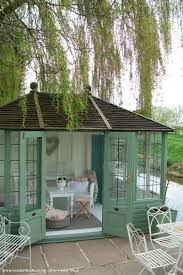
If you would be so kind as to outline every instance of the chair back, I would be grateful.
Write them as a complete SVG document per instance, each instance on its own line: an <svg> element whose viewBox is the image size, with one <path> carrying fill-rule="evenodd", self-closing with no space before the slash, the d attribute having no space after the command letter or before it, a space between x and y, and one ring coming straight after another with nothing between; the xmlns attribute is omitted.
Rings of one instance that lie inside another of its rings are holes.
<svg viewBox="0 0 183 275"><path fill-rule="evenodd" d="M94 201L94 194L95 182L92 182L90 185L90 207L93 205Z"/></svg>
<svg viewBox="0 0 183 275"><path fill-rule="evenodd" d="M171 210L165 205L158 208L156 207L152 207L147 211L148 225L150 238L152 244L152 239L154 238L163 237L164 235L168 235L163 231L161 229L161 225L159 228L158 225L159 225L167 223L172 223Z"/></svg>
<svg viewBox="0 0 183 275"><path fill-rule="evenodd" d="M147 246L146 239L143 233L140 229L136 229L133 224L129 223L128 225L127 223L128 238L129 236L130 247L133 255L135 256L135 255L140 253L147 252L148 250Z"/></svg>

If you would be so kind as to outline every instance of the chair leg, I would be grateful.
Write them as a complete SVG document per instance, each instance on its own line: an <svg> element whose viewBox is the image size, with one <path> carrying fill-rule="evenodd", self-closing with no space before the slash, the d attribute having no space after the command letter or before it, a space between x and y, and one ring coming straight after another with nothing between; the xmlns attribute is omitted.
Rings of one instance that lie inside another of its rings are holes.
<svg viewBox="0 0 183 275"><path fill-rule="evenodd" d="M30 271L32 268L32 263L31 250L31 238L29 241L29 265Z"/></svg>
<svg viewBox="0 0 183 275"><path fill-rule="evenodd" d="M87 217L89 219L91 214L84 206L83 211L84 213Z"/></svg>
<svg viewBox="0 0 183 275"><path fill-rule="evenodd" d="M88 217L86 218L90 218L90 213L86 208L86 207L88 203L88 201L83 203L82 201L78 201L79 207L80 207L79 210L76 215L76 219L81 213L86 214L84 215Z"/></svg>
<svg viewBox="0 0 183 275"><path fill-rule="evenodd" d="M148 271L152 272L151 273L151 274L156 275L157 275L152 269Z"/></svg>
<svg viewBox="0 0 183 275"><path fill-rule="evenodd" d="M76 214L76 219L81 213L82 215L83 209L83 205L81 201L76 202L78 203L79 209L77 213Z"/></svg>
<svg viewBox="0 0 183 275"><path fill-rule="evenodd" d="M147 269L146 267L145 267L137 274L140 275L144 272L145 269L146 271L146 268L152 275L156 275L156 274L152 269Z"/></svg>
<svg viewBox="0 0 183 275"><path fill-rule="evenodd" d="M145 267L143 268L142 269L138 274L139 275L141 275L144 271L146 268Z"/></svg>
<svg viewBox="0 0 183 275"><path fill-rule="evenodd" d="M164 274L167 275L176 275L177 274L176 270L177 270L174 265L169 271L166 271L166 268L163 268Z"/></svg>

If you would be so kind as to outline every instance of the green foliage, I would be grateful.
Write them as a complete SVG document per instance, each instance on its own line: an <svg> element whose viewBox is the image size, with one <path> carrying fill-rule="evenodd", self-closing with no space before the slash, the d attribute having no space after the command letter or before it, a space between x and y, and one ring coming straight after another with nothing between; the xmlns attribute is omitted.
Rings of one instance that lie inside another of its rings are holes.
<svg viewBox="0 0 183 275"><path fill-rule="evenodd" d="M82 118L81 115L82 114L83 116L86 106L86 97L83 95L76 95L72 93L69 93L67 96L63 95L63 100L64 104L63 105L65 114L66 114L68 121L67 128L72 131L78 128Z"/></svg>
<svg viewBox="0 0 183 275"><path fill-rule="evenodd" d="M139 90L138 107L143 115L151 116L153 89L157 78L163 70L163 54L160 45L164 47L166 53L168 53L171 43L170 35L172 18L181 18L182 1L178 0L173 1L165 0L133 0L118 1L100 0L51 0L47 1L21 0L0 1L0 49L2 54L0 59L1 105L19 96L22 92L22 84L24 80L26 69L32 67L36 72L41 91L52 93L57 110L62 107L59 99L62 98L65 113L68 119L68 127L72 129L78 126L81 120L82 112L87 103L85 93L86 87L89 83L102 99L109 100L116 90L121 94L121 77L126 65L130 65L132 79L139 82ZM179 21L181 27L181 19Z"/></svg>
<svg viewBox="0 0 183 275"><path fill-rule="evenodd" d="M156 14L157 9L152 4L151 9L147 0L140 0L132 1L128 0L130 1L125 1L123 15L124 21L123 28L127 29L129 24L131 27L130 34L133 45L130 49L131 55L136 58L138 75L140 86L140 91L138 101L138 107L139 113L147 116L151 116L152 95L152 91L154 86L155 80L159 73L160 66L162 66L162 58L160 46L160 36L159 27ZM163 38L166 33L162 32ZM163 15L159 10L161 16ZM168 30L171 29L167 26ZM163 1L162 3L164 8ZM128 17L128 19L125 18Z"/></svg>
<svg viewBox="0 0 183 275"><path fill-rule="evenodd" d="M179 105L177 105L172 108L162 107L153 107L152 110L152 118L157 121L166 125L173 128L173 129L177 130L183 127L183 106Z"/></svg>
<svg viewBox="0 0 183 275"><path fill-rule="evenodd" d="M172 133L168 135L168 161L173 162L178 162L183 163L183 136L181 135Z"/></svg>
<svg viewBox="0 0 183 275"><path fill-rule="evenodd" d="M152 109L152 119L156 121L166 125L168 126L171 118L171 110L168 108L167 107L153 106Z"/></svg>
<svg viewBox="0 0 183 275"><path fill-rule="evenodd" d="M22 71L20 66L18 62L17 64L17 59L15 51L11 44L7 42L1 41L0 44L0 48L1 56L3 56L3 60L0 64L0 84L1 82L0 88L0 92L1 104L4 104L9 101L12 100L19 95L21 90L20 91L21 79Z"/></svg>

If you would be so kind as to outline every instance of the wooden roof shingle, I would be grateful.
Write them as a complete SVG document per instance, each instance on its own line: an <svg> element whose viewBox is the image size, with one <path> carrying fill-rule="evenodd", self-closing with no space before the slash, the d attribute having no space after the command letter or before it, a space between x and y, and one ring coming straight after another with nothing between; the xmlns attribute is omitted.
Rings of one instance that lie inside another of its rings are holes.
<svg viewBox="0 0 183 275"><path fill-rule="evenodd" d="M58 113L53 102L53 96L48 93L37 93L37 100L35 100L34 93L32 90L30 93L26 95L27 113L25 120L24 127L23 126L23 116L20 105L21 98L7 104L0 108L0 129L9 129L32 130L38 130L42 129L47 130L67 130L67 118L62 108ZM91 95L88 95L88 102L86 111L83 114L80 122L80 126L78 130L89 130L112 131L172 131L172 129L164 125L130 111L124 109L95 97Z"/></svg>

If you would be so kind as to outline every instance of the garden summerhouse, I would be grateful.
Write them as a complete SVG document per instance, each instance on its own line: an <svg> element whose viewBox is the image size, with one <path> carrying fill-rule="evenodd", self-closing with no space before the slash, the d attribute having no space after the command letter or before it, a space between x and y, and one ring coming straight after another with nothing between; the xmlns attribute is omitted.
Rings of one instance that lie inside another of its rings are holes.
<svg viewBox="0 0 183 275"><path fill-rule="evenodd" d="M53 98L50 94L31 91L26 97L27 115L23 118L20 106L20 98L0 108L0 214L14 220L27 221L30 226L32 242L51 242L65 240L100 237L106 234L121 236L126 236L126 223L131 222L144 231L147 231L147 223L146 212L148 207L162 204L165 189L167 156L167 134L171 129L147 118L114 105L88 94L88 102L87 109L77 130L71 133L67 129L67 119L63 111L57 112L53 102ZM50 199L52 208L66 211L69 218L63 227L48 228L46 222L46 207L50 207ZM58 189L57 182L58 178L65 181L66 185L62 190ZM89 206L85 205L82 199L78 197L81 192L83 196L88 195ZM91 182L95 182L92 193L89 189Z"/></svg>

